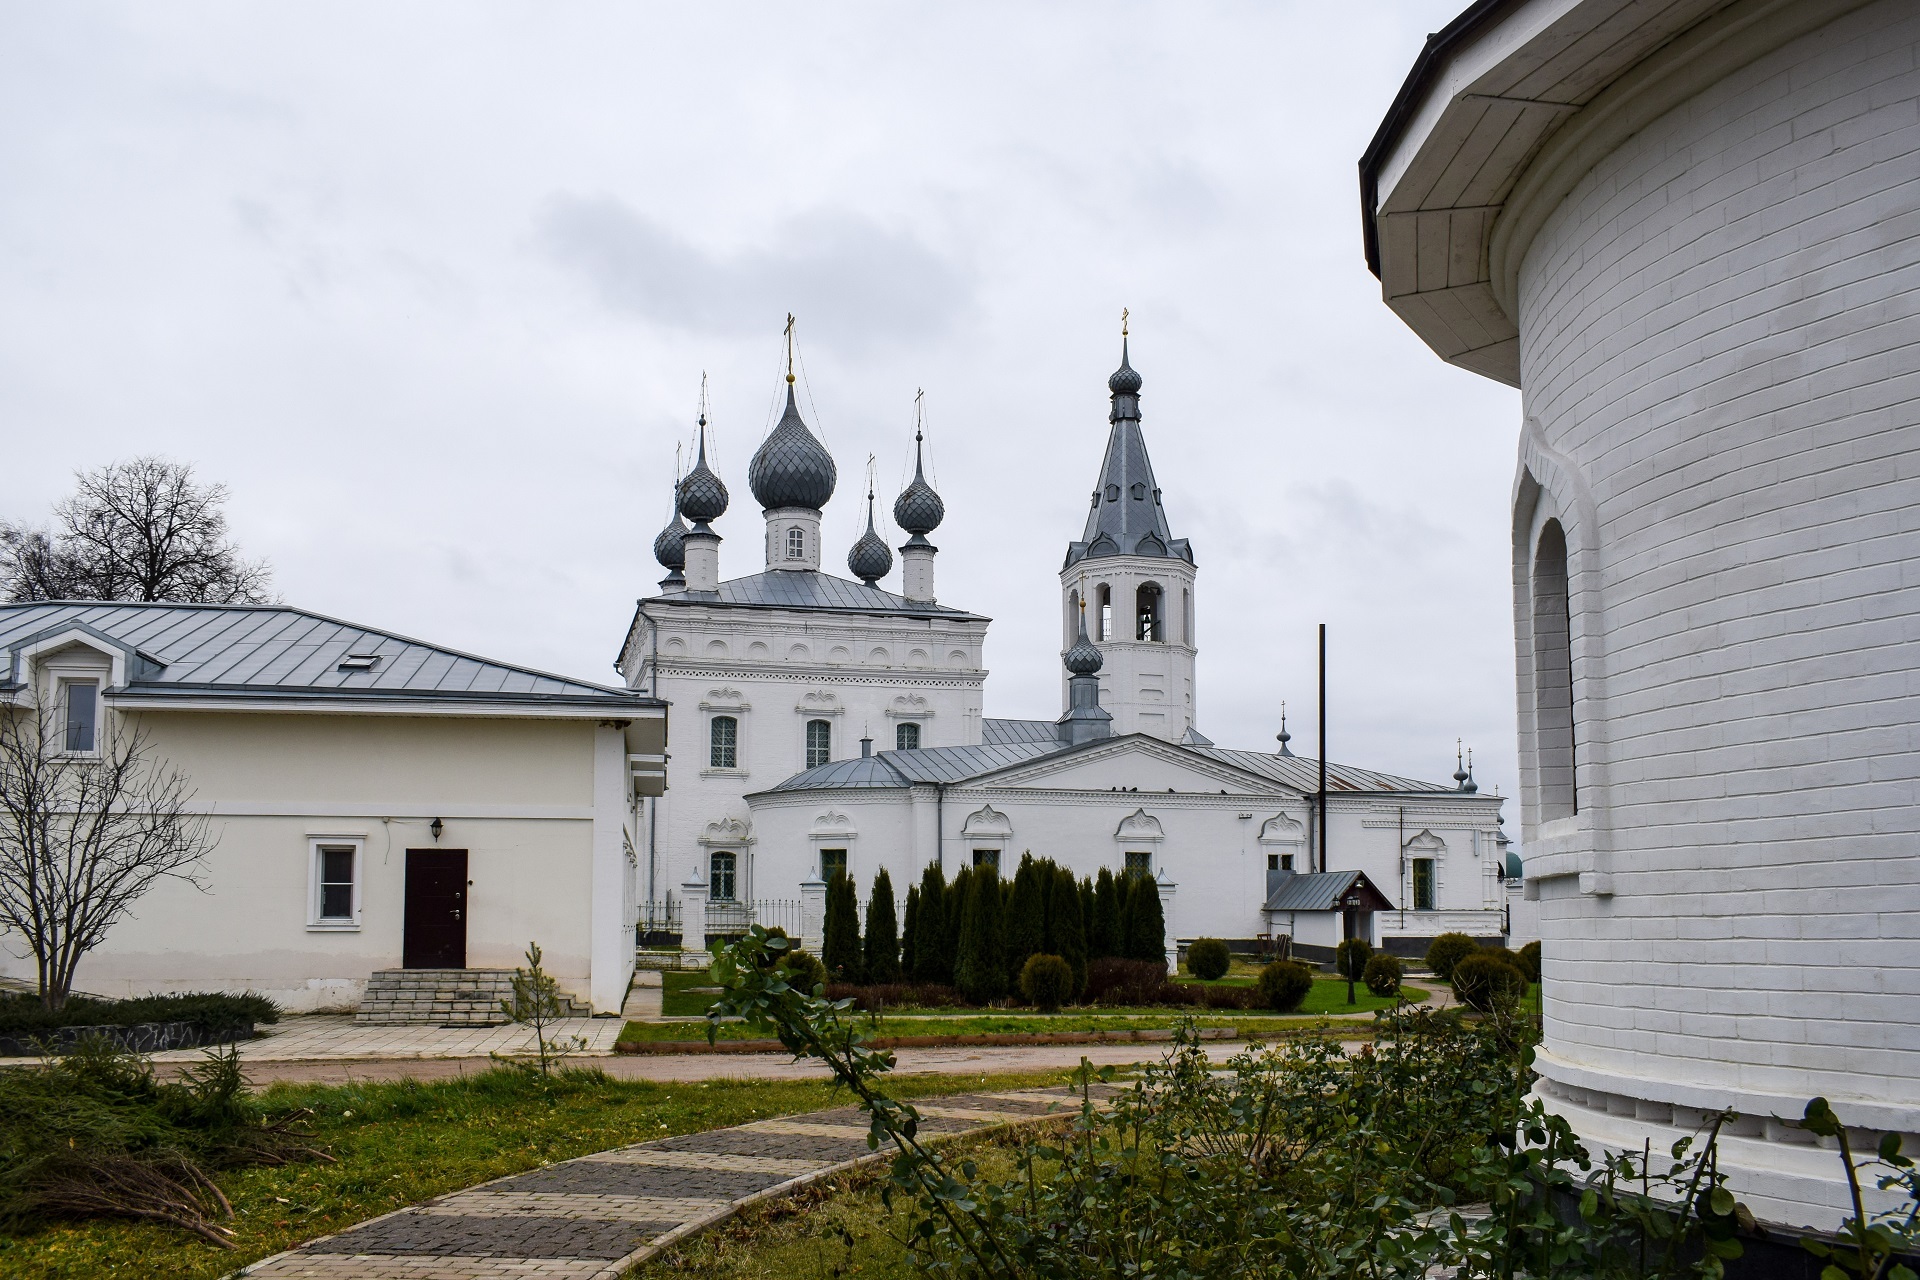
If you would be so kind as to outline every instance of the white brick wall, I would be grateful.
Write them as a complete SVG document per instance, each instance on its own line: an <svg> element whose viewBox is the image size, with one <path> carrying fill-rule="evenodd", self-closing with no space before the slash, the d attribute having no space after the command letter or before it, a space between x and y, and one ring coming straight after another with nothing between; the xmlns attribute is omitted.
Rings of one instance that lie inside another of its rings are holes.
<svg viewBox="0 0 1920 1280"><path fill-rule="evenodd" d="M1883 0L1777 50L1653 122L1594 167L1543 228L1525 256L1520 282L1524 400L1543 507L1569 520L1581 817L1540 833L1537 794L1523 796L1526 848L1565 852L1557 867L1602 872L1613 895L1584 894L1571 874L1539 885L1547 987L1547 1062L1637 1081L1637 1097L1678 1101L1688 1089L1802 1100L1816 1094L1911 1129L1920 1102L1920 544L1920 5ZM1517 628L1522 673L1532 666L1524 607Z"/></svg>

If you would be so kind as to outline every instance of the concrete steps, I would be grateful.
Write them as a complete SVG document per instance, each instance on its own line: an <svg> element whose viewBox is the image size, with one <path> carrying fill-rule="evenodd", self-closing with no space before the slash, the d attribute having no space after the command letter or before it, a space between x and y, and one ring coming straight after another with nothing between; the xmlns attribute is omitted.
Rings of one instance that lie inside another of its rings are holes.
<svg viewBox="0 0 1920 1280"><path fill-rule="evenodd" d="M502 1002L512 1000L514 971L506 969L391 969L374 972L354 1018L359 1024L424 1025L447 1027L499 1025L510 1021L502 1011ZM591 1010L562 993L560 1016L577 1017L591 1016Z"/></svg>

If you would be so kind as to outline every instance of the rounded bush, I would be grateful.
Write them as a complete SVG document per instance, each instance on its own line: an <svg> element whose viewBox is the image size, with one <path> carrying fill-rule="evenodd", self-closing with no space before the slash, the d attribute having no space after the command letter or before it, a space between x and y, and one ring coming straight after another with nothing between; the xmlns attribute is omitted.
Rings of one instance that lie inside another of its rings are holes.
<svg viewBox="0 0 1920 1280"><path fill-rule="evenodd" d="M1224 977L1230 968L1231 960L1226 944L1221 940L1213 938L1198 938L1188 948L1187 962L1189 971L1195 978L1211 981Z"/></svg>
<svg viewBox="0 0 1920 1280"><path fill-rule="evenodd" d="M1276 961L1264 967L1259 974L1258 987L1263 1005L1279 1013L1289 1013L1297 1010L1313 987L1314 973L1305 966L1291 961Z"/></svg>
<svg viewBox="0 0 1920 1280"><path fill-rule="evenodd" d="M1527 943L1516 955L1516 963L1529 983L1538 983L1541 979L1541 943L1537 940Z"/></svg>
<svg viewBox="0 0 1920 1280"><path fill-rule="evenodd" d="M1386 997L1396 995L1400 990L1403 974L1403 965L1399 958L1384 952L1372 955L1366 962L1363 972L1363 980L1368 990L1375 996Z"/></svg>
<svg viewBox="0 0 1920 1280"><path fill-rule="evenodd" d="M1335 972L1341 977L1361 981L1372 950L1369 943L1360 938L1351 938L1341 942L1336 949Z"/></svg>
<svg viewBox="0 0 1920 1280"><path fill-rule="evenodd" d="M1451 982L1455 997L1463 1004L1478 1011L1487 1012L1502 1004L1518 999L1526 990L1526 980L1519 968L1500 953L1484 951L1460 959L1453 966Z"/></svg>
<svg viewBox="0 0 1920 1280"><path fill-rule="evenodd" d="M1072 968L1063 957L1046 954L1034 954L1028 958L1019 975L1019 989L1028 1002L1045 1012L1055 1012L1071 997L1074 986Z"/></svg>
<svg viewBox="0 0 1920 1280"><path fill-rule="evenodd" d="M786 953L781 962L786 971L788 985L809 994L828 981L825 965L816 957L803 950L795 949Z"/></svg>
<svg viewBox="0 0 1920 1280"><path fill-rule="evenodd" d="M1435 976L1444 981L1451 981L1454 967L1463 958L1481 951L1479 944L1470 936L1455 932L1439 934L1430 944L1425 957L1425 963Z"/></svg>

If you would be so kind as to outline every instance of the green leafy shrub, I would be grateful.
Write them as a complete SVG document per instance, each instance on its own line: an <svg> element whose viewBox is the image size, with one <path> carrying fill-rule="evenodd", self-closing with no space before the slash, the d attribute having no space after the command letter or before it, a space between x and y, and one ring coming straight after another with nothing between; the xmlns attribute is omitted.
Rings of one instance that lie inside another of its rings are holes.
<svg viewBox="0 0 1920 1280"><path fill-rule="evenodd" d="M1536 939L1522 947L1516 955L1516 963L1529 983L1538 983L1541 979L1541 943Z"/></svg>
<svg viewBox="0 0 1920 1280"><path fill-rule="evenodd" d="M1435 976L1444 981L1451 981L1454 966L1460 959L1478 952L1481 948L1473 938L1463 933L1449 932L1436 936L1429 945L1425 958L1425 963Z"/></svg>
<svg viewBox="0 0 1920 1280"><path fill-rule="evenodd" d="M270 999L254 994L194 993L148 996L125 1000L103 1000L71 995L59 1011L48 1011L35 994L0 994L0 1036L27 1036L72 1026L130 1026L148 1023L186 1022L208 1032L221 1032L251 1024L274 1024L282 1013Z"/></svg>
<svg viewBox="0 0 1920 1280"><path fill-rule="evenodd" d="M1386 952L1373 954L1366 962L1363 971L1363 980L1370 993L1385 998L1397 994L1402 984L1403 966L1399 958Z"/></svg>
<svg viewBox="0 0 1920 1280"><path fill-rule="evenodd" d="M826 967L822 961L804 950L796 948L785 952L783 959L788 971L788 983L800 990L810 993L827 982L829 977Z"/></svg>
<svg viewBox="0 0 1920 1280"><path fill-rule="evenodd" d="M1336 949L1335 970L1339 976L1357 981L1363 980L1365 968L1372 951L1370 944L1360 937L1342 940Z"/></svg>
<svg viewBox="0 0 1920 1280"><path fill-rule="evenodd" d="M1224 941L1213 938L1198 938L1188 947L1187 964L1192 976L1207 981L1213 981L1225 976L1231 966L1231 956Z"/></svg>
<svg viewBox="0 0 1920 1280"><path fill-rule="evenodd" d="M1313 972L1305 966L1295 962L1282 960L1270 963L1260 971L1257 986L1264 1006L1282 1014L1297 1010L1312 989L1314 979Z"/></svg>
<svg viewBox="0 0 1920 1280"><path fill-rule="evenodd" d="M1451 985L1455 996L1463 1004L1478 1011L1486 1012L1516 999L1525 992L1526 980L1519 968L1501 953L1482 950L1458 960L1452 967Z"/></svg>
<svg viewBox="0 0 1920 1280"><path fill-rule="evenodd" d="M1071 967L1063 957L1044 954L1036 954L1029 957L1023 966L1019 978L1020 991L1027 1001L1044 1012L1056 1012L1073 994L1073 976Z"/></svg>

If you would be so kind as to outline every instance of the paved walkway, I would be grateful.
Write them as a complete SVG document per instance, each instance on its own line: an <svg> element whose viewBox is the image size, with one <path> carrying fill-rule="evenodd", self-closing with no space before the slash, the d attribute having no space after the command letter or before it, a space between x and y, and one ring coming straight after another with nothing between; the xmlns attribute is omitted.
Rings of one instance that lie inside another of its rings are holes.
<svg viewBox="0 0 1920 1280"><path fill-rule="evenodd" d="M238 1044L242 1061L250 1067L257 1063L367 1059L400 1060L474 1058L485 1064L490 1054L527 1054L535 1051L533 1029L515 1024L486 1027L449 1027L360 1024L350 1015L302 1015L262 1029L262 1036ZM586 1055L610 1054L623 1024L618 1018L573 1018L560 1020L550 1027L550 1040L578 1036L587 1039ZM201 1061L204 1049L161 1051L150 1056L156 1064Z"/></svg>
<svg viewBox="0 0 1920 1280"><path fill-rule="evenodd" d="M284 1280L494 1280L533 1277L615 1280L645 1258L727 1217L745 1203L778 1195L869 1158L890 1158L867 1151L867 1119L853 1106L636 1144L514 1175L386 1215L253 1264L239 1275ZM1074 1104L1073 1090L1053 1089L953 1095L919 1102L923 1134L952 1135L1046 1117Z"/></svg>

